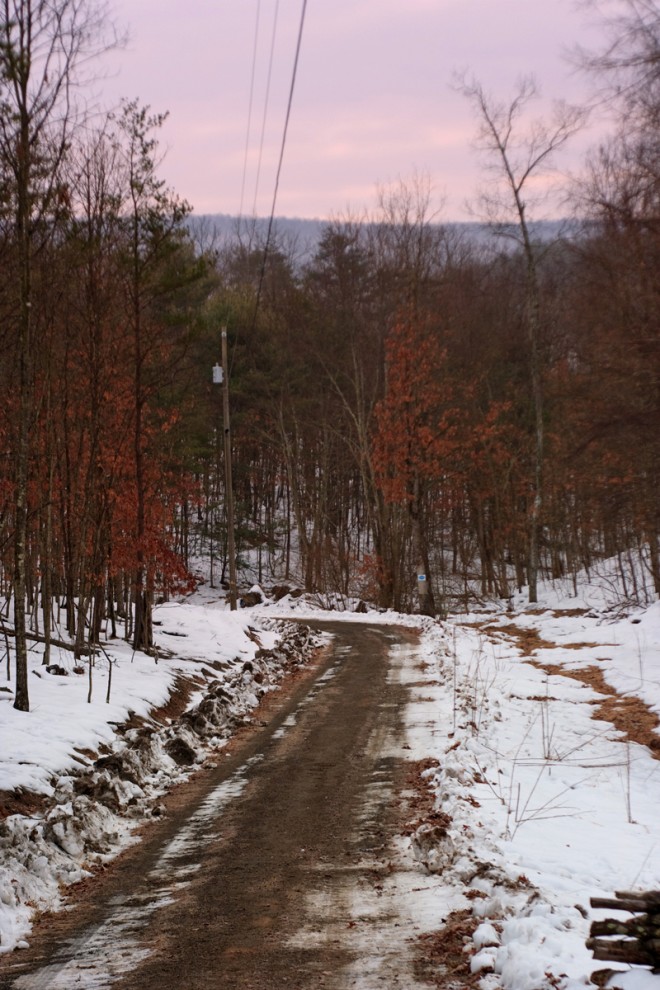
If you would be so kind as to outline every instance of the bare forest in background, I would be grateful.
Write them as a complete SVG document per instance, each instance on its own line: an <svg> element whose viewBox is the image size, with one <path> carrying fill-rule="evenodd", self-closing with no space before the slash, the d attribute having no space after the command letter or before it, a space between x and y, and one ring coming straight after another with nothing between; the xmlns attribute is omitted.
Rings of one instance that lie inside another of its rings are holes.
<svg viewBox="0 0 660 990"><path fill-rule="evenodd" d="M464 85L500 167L502 215L488 218L494 235L487 244L431 216L429 186L419 177L382 191L376 215L327 222L312 252L299 259L295 244L276 232L267 249L257 228L245 223L219 246L159 178L158 130L163 119L133 101L107 117L85 116L75 102L78 68L115 41L97 8L80 0L3 0L0 27L0 571L4 637L16 654L16 707L28 708L25 653L30 638L46 642L67 642L80 656L105 635L123 635L139 650L152 648L152 604L192 585L201 557L216 584L227 578L227 539L221 398L210 381L225 325L229 340L236 534L240 569L265 585L289 580L321 595L357 596L399 610L417 608L415 576L421 566L430 583L424 607L439 616L482 595L505 597L538 579L564 577L618 554L623 574L636 574L639 561L655 594L660 593L660 13L656 3L623 0L608 51L580 58L605 90L612 85L623 124L593 155L571 193L575 217L569 235L535 240L515 149L539 150L517 110L534 94L525 82L509 105L494 105L474 82Z"/></svg>

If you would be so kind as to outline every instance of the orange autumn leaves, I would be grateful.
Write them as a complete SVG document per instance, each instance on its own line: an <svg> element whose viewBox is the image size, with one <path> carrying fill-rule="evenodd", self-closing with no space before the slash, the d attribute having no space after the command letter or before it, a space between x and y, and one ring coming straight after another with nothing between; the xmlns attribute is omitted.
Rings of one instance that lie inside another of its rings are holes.
<svg viewBox="0 0 660 990"><path fill-rule="evenodd" d="M439 329L429 322L402 319L394 327L386 340L386 361L387 375L385 395L376 408L376 429L373 439L372 452L377 481L387 502L399 504L411 503L417 485L435 488L437 497L451 501L463 498L467 484L489 491L493 479L482 477L479 485L477 475L489 474L511 459L511 444L520 440L507 417L509 402L484 402L477 379L467 382L463 376L453 375L447 349L443 346Z"/></svg>

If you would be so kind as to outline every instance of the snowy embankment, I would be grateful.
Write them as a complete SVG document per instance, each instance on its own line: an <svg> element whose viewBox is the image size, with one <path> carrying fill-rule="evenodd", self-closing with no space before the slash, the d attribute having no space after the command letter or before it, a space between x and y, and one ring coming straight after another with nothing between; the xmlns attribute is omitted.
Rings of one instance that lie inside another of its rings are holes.
<svg viewBox="0 0 660 990"><path fill-rule="evenodd" d="M22 946L35 912L59 908L62 888L83 878L131 842L132 831L147 817L163 813L158 798L202 763L209 752L223 745L237 727L250 721L250 713L286 672L306 661L319 641L304 626L260 619L248 613L232 613L217 605L165 604L156 610L158 659L131 652L127 645L116 640L96 660L92 670L92 695L89 703L89 669L76 674L72 654L62 650L55 663L61 672L49 674L42 665L39 646L31 654L31 713L16 712L12 706L11 683L0 692L0 797L10 810L19 809L0 823L0 953ZM112 676L110 698L107 702L109 672Z"/></svg>
<svg viewBox="0 0 660 990"><path fill-rule="evenodd" d="M536 990L546 987L583 988L594 970L621 966L595 962L585 945L591 921L608 916L608 912L590 910L589 899L623 890L660 890L660 760L660 736L653 724L660 711L660 602L646 609L611 610L603 598L602 588L585 586L580 600L550 589L533 609L519 599L507 612L495 610L457 617L447 626L428 624L423 640L425 661L433 687L422 687L410 712L410 731L438 762L425 776L436 795L437 816L419 828L411 843L428 870L442 872L443 882L464 890L466 911L471 913L476 932L466 947L472 972L483 989ZM660 988L660 975L634 968L608 983L619 988Z"/></svg>

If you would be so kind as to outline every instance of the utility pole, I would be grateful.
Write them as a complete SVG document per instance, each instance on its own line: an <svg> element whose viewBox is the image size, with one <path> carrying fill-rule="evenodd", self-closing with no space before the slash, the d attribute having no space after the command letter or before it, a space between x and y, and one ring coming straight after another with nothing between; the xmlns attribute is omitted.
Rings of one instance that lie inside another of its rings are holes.
<svg viewBox="0 0 660 990"><path fill-rule="evenodd" d="M235 537L234 504L232 473L230 420L229 403L229 384L227 350L227 330L223 328L221 334L221 367L214 366L213 382L222 384L225 479L225 492L227 535L227 549L229 569L229 589L230 607L232 611L237 610L237 587Z"/></svg>

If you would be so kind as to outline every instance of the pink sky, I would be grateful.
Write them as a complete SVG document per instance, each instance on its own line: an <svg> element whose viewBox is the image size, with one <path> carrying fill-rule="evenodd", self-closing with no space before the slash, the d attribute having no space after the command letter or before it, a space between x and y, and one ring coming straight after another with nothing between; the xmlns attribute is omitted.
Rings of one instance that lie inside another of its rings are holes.
<svg viewBox="0 0 660 990"><path fill-rule="evenodd" d="M594 26L573 0L308 0L306 23L276 214L303 217L326 217L375 207L376 187L420 173L429 175L445 219L465 219L464 201L474 194L479 181L479 161L471 146L475 125L466 102L449 88L454 70L469 69L492 93L506 98L521 75L533 72L543 92L539 113L556 97L579 103L586 93L586 81L574 73L563 54L578 41L589 44L595 41ZM238 213L241 203L257 0L114 0L116 20L130 30L129 47L111 57L112 76L103 83L106 101L135 96L155 110L171 112L161 136L167 155L161 170L168 183L198 212ZM260 0L260 30L243 212L267 216L270 210L302 0L279 0L279 16L259 188L256 181L270 41L277 0ZM576 170L594 133L579 136L563 164Z"/></svg>

